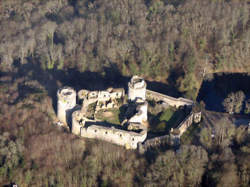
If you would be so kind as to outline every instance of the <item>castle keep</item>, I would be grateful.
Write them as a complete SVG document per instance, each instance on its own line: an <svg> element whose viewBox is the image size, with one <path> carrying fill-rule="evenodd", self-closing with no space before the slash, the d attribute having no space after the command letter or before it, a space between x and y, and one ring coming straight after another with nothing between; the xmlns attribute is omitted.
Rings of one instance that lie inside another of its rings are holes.
<svg viewBox="0 0 250 187"><path fill-rule="evenodd" d="M146 83L144 79L138 76L133 76L128 84L128 102L125 101L125 92L123 88L114 89L113 87L106 90L98 91L80 90L76 95L76 91L72 88L68 87L64 87L58 90L57 95L58 98L57 113L58 120L65 125L71 124L71 132L82 137L104 140L119 145L124 146L129 149L136 149L144 144L148 144L145 141L147 137L148 129L148 103L146 99L147 98L153 99L157 101L160 100L166 103L170 106L180 107L181 106L187 106L192 107L194 103L190 100L182 98L178 98L178 99L155 92L146 89ZM126 109L124 113L124 118L119 125L108 122L106 119L111 118L111 112L108 110L114 110L122 106ZM175 132L179 132L179 136L193 123L194 115L191 114L175 129L170 130ZM77 105L76 100L78 95L78 100L82 100L82 106ZM195 118L196 122L200 120L200 116L196 114ZM104 118L100 118L99 112L104 116Z"/></svg>

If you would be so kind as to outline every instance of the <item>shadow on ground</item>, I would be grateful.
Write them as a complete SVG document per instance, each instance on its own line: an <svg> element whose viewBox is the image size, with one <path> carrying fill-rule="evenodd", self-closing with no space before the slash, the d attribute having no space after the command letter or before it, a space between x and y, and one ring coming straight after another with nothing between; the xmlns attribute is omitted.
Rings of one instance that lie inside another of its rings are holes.
<svg viewBox="0 0 250 187"><path fill-rule="evenodd" d="M224 112L224 110L222 104L223 100L226 98L229 93L234 92L240 91L240 90L244 92L246 96L246 99L249 99L250 95L250 85L249 87L250 79L250 74L248 73L213 73L215 74L210 74L206 75L201 86L197 99L198 102L202 101L205 103L207 111L208 110L220 112Z"/></svg>
<svg viewBox="0 0 250 187"><path fill-rule="evenodd" d="M60 70L56 69L46 70L42 69L38 64L32 62L32 61L26 64L22 64L18 61L15 61L14 66L14 71L10 72L0 72L0 76L10 75L12 79L10 83L14 83L16 79L21 78L28 81L35 80L39 82L46 90L48 94L52 99L53 103L53 109L57 112L57 101L56 94L59 87L65 86L69 86L73 87L77 91L81 89L96 90L101 90L109 88L107 87L112 87L116 88L121 87L127 88L127 84L131 77L123 76L116 65L114 64L110 67L104 68L103 72L91 72L89 71L81 72L77 70L79 69L73 68L65 70ZM155 81L147 81L147 87L152 90L171 95L179 95L176 88L167 85L163 83ZM28 87L21 84L18 87L19 96L14 102L9 104L14 104L21 100L25 97L25 94L32 93L38 91L33 88Z"/></svg>

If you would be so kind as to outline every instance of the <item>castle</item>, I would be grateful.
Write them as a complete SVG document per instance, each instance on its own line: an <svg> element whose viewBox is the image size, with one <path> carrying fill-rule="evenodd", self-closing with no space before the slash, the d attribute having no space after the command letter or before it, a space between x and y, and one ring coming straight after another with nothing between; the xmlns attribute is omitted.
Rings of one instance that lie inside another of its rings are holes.
<svg viewBox="0 0 250 187"><path fill-rule="evenodd" d="M93 138L103 140L126 147L128 149L137 149L138 145L142 145L146 141L148 130L148 106L147 97L156 100L160 100L167 103L168 105L177 107L184 106L192 107L194 103L190 100L182 98L175 98L145 89L147 85L144 79L138 76L133 76L128 84L128 96L126 99L125 91L122 87L117 89L111 88L101 91L80 90L76 95L76 91L70 87L64 87L58 90L57 95L58 100L57 107L57 117L60 122L59 124L67 125L71 124L71 132L82 137L89 138ZM104 111L103 114L108 114L106 110L118 108L124 105L126 107L125 118L121 121L120 125L115 125L97 118L98 111ZM183 121L176 129L172 129L171 132L176 131L179 136L191 125L193 121L198 122L200 121L200 113L196 113L196 114ZM76 101L78 95L78 100L82 100L81 107Z"/></svg>

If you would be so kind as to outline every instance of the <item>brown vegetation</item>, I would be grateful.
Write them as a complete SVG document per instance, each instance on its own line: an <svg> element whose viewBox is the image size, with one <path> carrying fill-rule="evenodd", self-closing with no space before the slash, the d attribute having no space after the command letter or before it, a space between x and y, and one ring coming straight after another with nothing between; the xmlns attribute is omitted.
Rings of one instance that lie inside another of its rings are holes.
<svg viewBox="0 0 250 187"><path fill-rule="evenodd" d="M245 126L236 127L226 119L212 121L212 125L207 125L208 117L197 128L189 129L187 139L177 150L151 150L144 155L107 143L81 139L53 125L55 118L54 98L57 86L61 86L62 82L55 80L51 72L56 70L67 74L69 69L76 69L82 72L88 72L91 77L86 80L77 80L82 84L86 81L92 80L97 74L101 77L110 76L118 80L117 69L120 77L135 74L141 74L150 80L162 81L166 82L187 96L195 98L202 78L207 72L228 71L249 71L250 48L249 13L249 2L245 0L129 0L122 1L109 0L36 0L5 0L0 3L0 141L0 186L14 182L21 186L159 186L250 186L250 170L249 159L250 151L249 134ZM245 111L249 114L249 101L245 102ZM104 68L110 68L109 75Z"/></svg>
<svg viewBox="0 0 250 187"><path fill-rule="evenodd" d="M45 69L61 69L76 68L82 71L89 71L102 72L104 68L117 66L123 75L142 74L146 77L171 83L189 97L195 97L202 77L205 73L219 71L249 71L250 48L249 15L249 5L246 0L235 1L217 0L212 1L208 0L177 0L173 1L165 0L152 1L134 0L119 1L101 0L90 1L77 0L23 1L9 0L1 2L0 21L0 64L2 70L13 69L14 61L18 61L22 64L33 62Z"/></svg>

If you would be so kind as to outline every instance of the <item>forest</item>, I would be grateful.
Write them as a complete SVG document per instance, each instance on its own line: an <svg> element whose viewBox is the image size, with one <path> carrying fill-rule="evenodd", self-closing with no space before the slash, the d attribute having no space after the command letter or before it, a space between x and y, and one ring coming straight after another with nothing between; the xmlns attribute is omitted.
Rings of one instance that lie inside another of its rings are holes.
<svg viewBox="0 0 250 187"><path fill-rule="evenodd" d="M182 138L180 147L167 146L151 150L142 155L135 151L127 150L121 147L100 141L83 139L55 126L56 114L56 90L66 84L77 89L82 88L91 90L104 88L110 86L123 86L130 76L137 74L143 76L156 91L160 90L172 96L180 96L196 100L203 80L209 74L224 72L250 74L250 0L80 0L1 0L0 6L0 186L7 186L12 183L22 186L202 186L250 186L250 136L246 126L233 124L226 113L221 114L207 110L203 101L199 101L204 115L201 123L188 129ZM227 104L236 96L232 94L224 101L229 111L240 111L237 102L234 107ZM250 116L247 110L245 117Z"/></svg>

